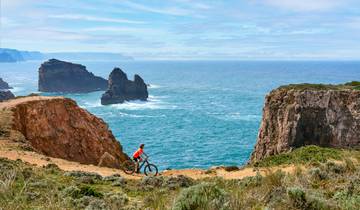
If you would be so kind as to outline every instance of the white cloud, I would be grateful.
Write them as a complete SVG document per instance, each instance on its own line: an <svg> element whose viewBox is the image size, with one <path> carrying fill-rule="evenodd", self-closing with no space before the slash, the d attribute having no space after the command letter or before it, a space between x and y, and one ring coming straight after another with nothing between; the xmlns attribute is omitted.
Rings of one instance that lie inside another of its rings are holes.
<svg viewBox="0 0 360 210"><path fill-rule="evenodd" d="M90 21L104 22L117 23L121 23L138 24L142 24L146 22L141 21L137 21L125 19L115 18L108 18L93 16L84 15L70 14L63 14L61 15L51 15L48 17L58 19L79 20Z"/></svg>
<svg viewBox="0 0 360 210"><path fill-rule="evenodd" d="M263 2L266 4L273 6L278 7L282 9L296 11L306 11L304 12L311 11L326 11L334 9L343 4L347 2L347 0L264 0Z"/></svg>

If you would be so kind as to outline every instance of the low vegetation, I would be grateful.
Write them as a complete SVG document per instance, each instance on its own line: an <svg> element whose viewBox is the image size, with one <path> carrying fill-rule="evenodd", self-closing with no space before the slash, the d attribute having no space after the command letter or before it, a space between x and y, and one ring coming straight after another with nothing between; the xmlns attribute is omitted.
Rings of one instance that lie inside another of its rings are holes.
<svg viewBox="0 0 360 210"><path fill-rule="evenodd" d="M312 146L308 146L289 153L272 157L257 163L257 167L262 167L268 172L238 180L225 180L221 178L210 178L199 180L193 180L185 176L171 177L147 177L141 180L128 180L118 175L103 177L93 173L81 172L63 172L54 163L42 168L30 165L21 161L11 161L7 159L0 159L0 209L109 209L168 209L172 210L205 209L213 210L252 209L360 209L360 151L351 151L321 148ZM274 170L278 166L282 166L286 164L295 164L294 172L286 173L280 170Z"/></svg>
<svg viewBox="0 0 360 210"><path fill-rule="evenodd" d="M286 89L305 90L340 90L349 89L360 90L360 82L358 81L354 81L343 84L336 85L328 84L312 84L308 83L298 84L292 84L281 86L280 89Z"/></svg>
<svg viewBox="0 0 360 210"><path fill-rule="evenodd" d="M343 158L348 151L335 149L331 148L327 148L315 146L307 146L298 148L291 152L287 153L280 154L275 156L270 156L260 161L253 164L256 167L265 167L282 165L295 164L319 163L323 163L329 160L339 160Z"/></svg>

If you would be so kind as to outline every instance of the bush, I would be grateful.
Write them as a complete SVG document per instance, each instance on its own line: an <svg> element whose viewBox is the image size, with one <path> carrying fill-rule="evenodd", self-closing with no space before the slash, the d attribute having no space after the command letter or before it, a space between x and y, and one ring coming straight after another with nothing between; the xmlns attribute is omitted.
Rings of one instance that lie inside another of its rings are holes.
<svg viewBox="0 0 360 210"><path fill-rule="evenodd" d="M217 210L226 209L229 204L229 198L227 194L224 190L213 184L207 183L205 182L188 188L183 190L180 194L178 198L177 198L173 207L173 210L184 210L205 209L215 209Z"/></svg>
<svg viewBox="0 0 360 210"><path fill-rule="evenodd" d="M193 185L194 182L193 179L190 178L186 176L180 175L176 176L174 176L167 178L163 184L163 186L168 187L170 189L175 189L179 187L188 187L192 185Z"/></svg>
<svg viewBox="0 0 360 210"><path fill-rule="evenodd" d="M299 208L301 209L306 207L306 193L304 192L302 188L296 187L292 187L294 188L290 188L287 190L289 198L292 203L294 207Z"/></svg>
<svg viewBox="0 0 360 210"><path fill-rule="evenodd" d="M147 176L143 178L140 183L141 186L146 188L146 187L150 186L151 187L160 187L162 186L164 182L164 178L162 177L149 177Z"/></svg>
<svg viewBox="0 0 360 210"><path fill-rule="evenodd" d="M326 163L325 166L328 171L338 174L343 173L346 171L345 167L343 165L334 163L334 162L329 161L329 162Z"/></svg>
<svg viewBox="0 0 360 210"><path fill-rule="evenodd" d="M103 197L103 194L99 192L98 192L93 188L90 186L84 185L86 186L82 186L79 188L75 186L70 186L64 189L62 193L65 196L67 196L78 199L79 198L86 196L89 196L101 198Z"/></svg>
<svg viewBox="0 0 360 210"><path fill-rule="evenodd" d="M351 159L347 158L344 159L345 163L345 167L348 172L352 172L356 171L356 168L354 164Z"/></svg>
<svg viewBox="0 0 360 210"><path fill-rule="evenodd" d="M257 171L256 176L246 177L239 181L239 183L241 187L256 187L261 185L264 177L258 172Z"/></svg>
<svg viewBox="0 0 360 210"><path fill-rule="evenodd" d="M107 201L111 207L111 209L120 209L126 205L128 203L129 199L126 195L127 194L122 194L118 193L116 194L115 194L107 196Z"/></svg>
<svg viewBox="0 0 360 210"><path fill-rule="evenodd" d="M311 168L309 171L309 173L311 177L312 178L316 180L324 180L328 178L328 176L327 172L320 169L321 168L315 167L317 168Z"/></svg>
<svg viewBox="0 0 360 210"><path fill-rule="evenodd" d="M271 188L281 187L282 186L283 178L285 177L285 173L283 171L279 170L275 171L277 172L271 172L267 174L268 175L264 177L264 183Z"/></svg>
<svg viewBox="0 0 360 210"><path fill-rule="evenodd" d="M333 159L338 160L342 158L341 151L336 149L330 148L324 148L312 145L298 148L291 152L268 157L260 161L255 163L254 166L259 167L263 167L276 166L286 164L301 164L312 163L317 162L324 163L328 160Z"/></svg>
<svg viewBox="0 0 360 210"><path fill-rule="evenodd" d="M97 190L90 186L85 185L85 186L80 187L80 194L81 198L83 196L90 196L102 198L103 196L103 194L97 191Z"/></svg>
<svg viewBox="0 0 360 210"><path fill-rule="evenodd" d="M95 200L91 200L89 204L85 209L86 210L107 210L109 209L105 201L97 199L93 199Z"/></svg>

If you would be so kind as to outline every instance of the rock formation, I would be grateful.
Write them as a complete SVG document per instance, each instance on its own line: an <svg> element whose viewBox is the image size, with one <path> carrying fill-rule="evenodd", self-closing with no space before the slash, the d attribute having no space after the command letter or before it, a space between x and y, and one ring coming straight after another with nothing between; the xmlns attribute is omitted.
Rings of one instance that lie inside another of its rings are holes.
<svg viewBox="0 0 360 210"><path fill-rule="evenodd" d="M95 91L106 90L107 88L107 80L97 76L87 71L85 66L68 62L66 62L54 59L50 59L49 61L45 62L40 66L39 71L39 82L38 86L39 91L46 92L54 92L77 93L83 93Z"/></svg>
<svg viewBox="0 0 360 210"><path fill-rule="evenodd" d="M43 97L35 96L33 97L26 97L12 100L11 103L4 103L0 104L0 109L8 109L12 111L13 115L13 130L17 131L23 134L26 139L34 149L35 151L48 156L74 161L86 164L98 165L110 167L119 167L121 162L129 158L122 150L122 146L115 138L105 122L81 108L73 100L60 97Z"/></svg>
<svg viewBox="0 0 360 210"><path fill-rule="evenodd" d="M4 89L2 90L7 89L12 89L12 86L11 88L7 82L5 82L1 77L0 80L0 89Z"/></svg>
<svg viewBox="0 0 360 210"><path fill-rule="evenodd" d="M288 151L292 149L306 145L316 145L320 146L341 148L356 147L360 146L360 91L355 88L347 88L344 86L332 86L300 85L296 86L292 85L274 90L266 97L261 126L258 136L257 143L251 157L251 162L260 160L268 156Z"/></svg>
<svg viewBox="0 0 360 210"><path fill-rule="evenodd" d="M10 91L8 90L0 90L0 102L1 102L11 99L15 98L14 94Z"/></svg>
<svg viewBox="0 0 360 210"><path fill-rule="evenodd" d="M110 73L109 80L108 89L102 96L101 100L101 104L104 105L120 103L131 100L140 100L147 101L148 95L147 86L142 78L138 75L134 75L134 81L128 80L127 76L120 68L116 68Z"/></svg>

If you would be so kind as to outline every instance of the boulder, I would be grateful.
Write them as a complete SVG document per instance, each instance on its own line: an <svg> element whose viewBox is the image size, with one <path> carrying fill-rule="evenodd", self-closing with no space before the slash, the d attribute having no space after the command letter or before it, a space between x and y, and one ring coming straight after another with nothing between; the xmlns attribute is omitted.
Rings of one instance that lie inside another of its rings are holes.
<svg viewBox="0 0 360 210"><path fill-rule="evenodd" d="M39 91L46 92L53 92L76 93L84 93L88 92L106 90L107 88L107 80L103 78L96 76L92 73L87 71L85 66L68 62L58 60L54 59L50 59L42 64L39 69L39 76L38 87Z"/></svg>
<svg viewBox="0 0 360 210"><path fill-rule="evenodd" d="M139 100L146 101L148 97L148 93L147 86L142 78L138 75L134 75L134 81L128 80L127 75L119 68L115 68L111 73L109 77L108 83L108 90L102 95L101 100L101 104L104 105L122 103L126 101L135 100Z"/></svg>
<svg viewBox="0 0 360 210"><path fill-rule="evenodd" d="M15 98L14 94L10 91L6 90L0 90L0 102L1 102L11 99Z"/></svg>
<svg viewBox="0 0 360 210"><path fill-rule="evenodd" d="M25 141L29 143L36 152L52 157L88 164L98 165L105 153L112 157L102 161L102 166L108 167L119 168L122 162L130 158L123 152L121 144L115 138L104 121L78 106L74 100L61 97L53 97L33 96L19 98L12 100L11 103L4 102L0 104L0 109L7 109L11 110L13 116L12 129L17 132L19 132L25 137Z"/></svg>
<svg viewBox="0 0 360 210"><path fill-rule="evenodd" d="M278 88L266 96L261 125L256 145L251 157L251 162L255 162L269 156L290 151L294 148L301 147L307 145L316 145L325 147L346 148L360 147L360 92L356 87L338 86L333 86L302 84L304 85L292 85Z"/></svg>
<svg viewBox="0 0 360 210"><path fill-rule="evenodd" d="M1 77L0 79L0 91L2 89L3 90L12 89L12 86L11 88L7 82L5 82Z"/></svg>

